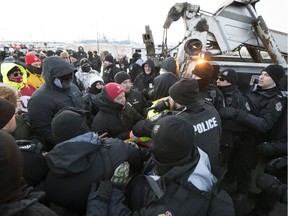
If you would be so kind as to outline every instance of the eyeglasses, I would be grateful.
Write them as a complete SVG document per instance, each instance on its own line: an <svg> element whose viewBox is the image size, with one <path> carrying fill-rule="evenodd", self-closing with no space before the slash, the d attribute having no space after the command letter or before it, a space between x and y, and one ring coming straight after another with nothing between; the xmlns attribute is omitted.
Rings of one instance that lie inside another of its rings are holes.
<svg viewBox="0 0 288 216"><path fill-rule="evenodd" d="M23 73L19 71L16 71L11 74L12 75L15 77L18 77L19 75L22 76L23 74Z"/></svg>
<svg viewBox="0 0 288 216"><path fill-rule="evenodd" d="M218 77L218 78L220 81L224 81L226 80L222 77Z"/></svg>

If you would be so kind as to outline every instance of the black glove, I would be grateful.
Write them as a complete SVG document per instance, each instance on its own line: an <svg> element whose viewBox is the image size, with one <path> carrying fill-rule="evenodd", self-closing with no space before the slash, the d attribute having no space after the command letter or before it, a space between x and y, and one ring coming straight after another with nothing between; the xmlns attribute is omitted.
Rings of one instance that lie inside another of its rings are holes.
<svg viewBox="0 0 288 216"><path fill-rule="evenodd" d="M260 143L257 147L258 153L264 156L270 157L275 156L281 156L286 154L287 152L287 144L283 142L278 141L274 141L270 142L266 142Z"/></svg>
<svg viewBox="0 0 288 216"><path fill-rule="evenodd" d="M235 108L231 107L226 107L222 108L218 110L219 114L222 119L232 119L237 117L237 110Z"/></svg>
<svg viewBox="0 0 288 216"><path fill-rule="evenodd" d="M157 112L161 112L166 109L169 109L169 100L163 100L158 102L157 102L155 106L154 106L155 108L153 109Z"/></svg>
<svg viewBox="0 0 288 216"><path fill-rule="evenodd" d="M287 168L287 156L283 156L283 157L276 158L271 160L272 161L269 161L265 168L265 171L270 174L275 175L277 175L279 173L283 173Z"/></svg>
<svg viewBox="0 0 288 216"><path fill-rule="evenodd" d="M255 182L257 187L265 191L270 192L274 191L275 186L279 185L281 184L280 180L276 178L276 177L266 173L260 173L256 178Z"/></svg>
<svg viewBox="0 0 288 216"><path fill-rule="evenodd" d="M237 121L241 121L246 117L247 113L245 110L239 110L238 108L236 116Z"/></svg>

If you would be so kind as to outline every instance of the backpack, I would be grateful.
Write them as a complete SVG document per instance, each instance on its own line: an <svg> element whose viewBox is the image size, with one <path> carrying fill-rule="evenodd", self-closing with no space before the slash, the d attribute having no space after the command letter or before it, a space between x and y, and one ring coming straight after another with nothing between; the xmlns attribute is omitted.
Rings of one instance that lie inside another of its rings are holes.
<svg viewBox="0 0 288 216"><path fill-rule="evenodd" d="M218 190L218 186L216 183L210 192L201 191L187 181L189 174L174 178L177 172L175 172L175 169L169 171L169 176L163 176L156 180L152 177L147 175L140 175L134 180L133 185L135 193L131 195L131 209L140 213L140 215L154 215L185 216L202 215L200 216L208 215L231 216L235 215L233 202L228 193L222 190ZM141 194L141 201L134 196ZM145 209L141 207L145 205Z"/></svg>

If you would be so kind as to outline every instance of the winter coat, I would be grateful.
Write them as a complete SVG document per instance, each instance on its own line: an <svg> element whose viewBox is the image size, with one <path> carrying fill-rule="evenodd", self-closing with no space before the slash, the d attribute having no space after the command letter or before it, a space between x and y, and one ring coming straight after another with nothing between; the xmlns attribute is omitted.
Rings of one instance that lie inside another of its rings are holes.
<svg viewBox="0 0 288 216"><path fill-rule="evenodd" d="M151 185L147 182L147 178L140 176L132 182L131 191L128 197L129 207L125 204L124 192L112 186L110 181L102 181L97 193L98 196L110 197L109 202L104 202L97 198L89 200L92 204L88 216L97 215L137 216L142 215L174 215L178 216L187 215L195 216L198 215L231 216L235 215L233 202L228 193L222 190L218 190L217 181L222 178L223 172L212 173L209 161L207 155L203 151L199 150L199 156L185 164L180 166L176 166L160 177L156 176L148 177L156 184L155 188L160 188L157 192L153 191ZM164 192L162 196L158 192Z"/></svg>
<svg viewBox="0 0 288 216"><path fill-rule="evenodd" d="M18 64L12 63L5 63L1 64L1 73L3 77L3 83L5 83L15 87L19 92L19 96L20 104L19 114L27 114L28 110L27 109L27 105L29 100L31 96L36 90L33 85L29 84L28 85L27 73L25 69L25 68ZM8 75L9 71L14 67L18 67L22 74L22 82L18 83L19 82L14 82L9 80Z"/></svg>
<svg viewBox="0 0 288 216"><path fill-rule="evenodd" d="M147 59L142 65L142 70L143 72L137 75L133 83L134 88L139 90L146 98L147 99L149 99L148 92L154 88L154 78L159 75L158 71L156 70L154 62L150 59ZM150 74L146 74L144 70L144 68L145 64L149 64L151 68L151 72Z"/></svg>
<svg viewBox="0 0 288 216"><path fill-rule="evenodd" d="M222 128L221 145L233 148L234 144L234 139L244 135L245 137L245 134L250 137L250 133L243 133L244 132L249 130L249 128L245 125L239 122L234 119L229 119L231 118L226 119L221 117L222 123ZM238 110L245 110L246 112L250 112L250 107L248 102L246 98L242 94L239 90L237 85L230 85L232 86L223 87L219 88L223 94L224 96L225 107L232 107ZM246 141L248 137L245 139Z"/></svg>
<svg viewBox="0 0 288 216"><path fill-rule="evenodd" d="M281 130L278 125L284 125L279 122L287 120L282 118L287 110L287 99L281 92L277 85L276 87L266 90L262 90L258 87L255 91L249 92L246 96L248 100L252 113L247 113L243 114L237 118L237 120L258 132L259 134L260 141L279 140L282 138L277 137L277 130ZM287 127L287 121L286 123L286 129Z"/></svg>
<svg viewBox="0 0 288 216"><path fill-rule="evenodd" d="M77 85L80 90L85 93L87 92L89 86L89 82L91 78L91 77L96 76L100 76L99 72L96 71L92 69L88 72L83 72L81 68L79 68L79 69L75 74Z"/></svg>
<svg viewBox="0 0 288 216"><path fill-rule="evenodd" d="M35 91L33 95L30 99L28 103L28 111L29 119L33 133L38 136L42 137L45 141L45 150L47 151L51 150L56 143L52 134L51 125L52 120L55 114L59 111L65 107L72 106L82 108L84 108L85 105L80 91L76 85L72 84L69 90L64 90L58 87L54 83L54 77L60 77L68 73L60 69L61 65L65 61L60 59L60 57L50 57L45 59L47 67L43 68L43 72L45 80L45 82L40 88Z"/></svg>
<svg viewBox="0 0 288 216"><path fill-rule="evenodd" d="M126 101L129 104L136 110L139 114L144 115L144 109L148 107L148 104L146 98L142 95L140 91L133 89L130 90L132 91L125 93Z"/></svg>
<svg viewBox="0 0 288 216"><path fill-rule="evenodd" d="M129 65L129 70L128 74L129 74L131 78L131 82L135 82L134 81L137 75L141 73L142 72L143 72L142 66L143 62L143 60L142 59L138 59L136 60Z"/></svg>
<svg viewBox="0 0 288 216"><path fill-rule="evenodd" d="M25 163L22 157L22 155L13 137L6 132L0 129L0 150L1 154L0 167L0 216L5 216L57 216L52 210L41 204L37 202L46 196L43 192L32 193L33 187L28 187L22 176L23 174L23 162Z"/></svg>
<svg viewBox="0 0 288 216"><path fill-rule="evenodd" d="M27 76L28 76L27 80L27 84L29 84L33 86L34 88L38 89L45 81L44 77L43 79L43 74L36 74L29 72L31 71L26 70L27 72Z"/></svg>
<svg viewBox="0 0 288 216"><path fill-rule="evenodd" d="M49 168L47 164L47 162L43 154L42 155L43 146L41 143L37 143L37 142L34 143L28 140L18 140L16 142L18 146L21 151L23 158L23 176L28 186L35 187L39 185L45 178L49 170Z"/></svg>
<svg viewBox="0 0 288 216"><path fill-rule="evenodd" d="M0 215L3 216L57 216L57 214L49 208L39 202L40 201L45 197L45 193L43 192L30 192L32 191L32 187L28 188L23 188L23 194L27 194L26 195L19 199L10 202L5 204L0 204Z"/></svg>
<svg viewBox="0 0 288 216"><path fill-rule="evenodd" d="M224 107L224 97L222 92L213 84L209 84L209 85L202 89L199 89L198 98L201 98L213 104L216 109L217 110L218 110Z"/></svg>
<svg viewBox="0 0 288 216"><path fill-rule="evenodd" d="M221 119L218 112L213 105L209 102L200 99L181 108L175 111L164 112L152 117L151 120L147 120L139 121L133 128L133 134L138 137L146 136L151 138L152 129L159 119L164 117L168 115L179 115L184 116L187 120L193 124L194 129L195 133L194 144L199 147L208 154L211 164L219 165L220 147L220 140L222 128L221 125Z"/></svg>
<svg viewBox="0 0 288 216"><path fill-rule="evenodd" d="M165 97L169 96L169 89L174 83L178 81L178 78L172 72L169 72L161 74L159 76L155 77L154 82L153 100L156 100Z"/></svg>
<svg viewBox="0 0 288 216"><path fill-rule="evenodd" d="M129 138L129 133L134 125L141 120L145 118L139 114L136 110L127 103L125 106L114 102L110 100L105 89L101 93L96 96L95 104L100 110L94 118L91 127L92 130L100 135L106 132L108 133L107 136L117 138L124 140Z"/></svg>
<svg viewBox="0 0 288 216"><path fill-rule="evenodd" d="M105 84L112 82L114 82L114 78L117 73L121 71L122 70L115 65L116 64L112 64L108 66L107 66L104 72L103 73L102 77L104 81Z"/></svg>
<svg viewBox="0 0 288 216"><path fill-rule="evenodd" d="M103 143L97 134L92 132L88 132L58 144L46 156L50 170L45 180L42 185L44 190L47 194L48 200L64 208L67 208L75 212L81 213L85 213L87 200L91 187L93 183L99 184L100 180L111 178L116 167L124 161L128 161L130 165L131 170L136 171L141 169L143 160L139 150L125 143L118 139L108 139Z"/></svg>

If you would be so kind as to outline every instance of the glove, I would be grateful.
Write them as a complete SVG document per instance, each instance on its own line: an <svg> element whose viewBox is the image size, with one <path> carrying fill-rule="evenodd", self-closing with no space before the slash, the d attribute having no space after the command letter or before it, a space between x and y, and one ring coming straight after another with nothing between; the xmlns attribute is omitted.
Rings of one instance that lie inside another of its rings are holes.
<svg viewBox="0 0 288 216"><path fill-rule="evenodd" d="M156 103L156 105L154 107L155 112L161 112L166 109L169 109L169 98L165 99L167 100L162 100Z"/></svg>
<svg viewBox="0 0 288 216"><path fill-rule="evenodd" d="M287 165L287 157L285 156L277 158L270 160L272 161L269 161L265 168L265 171L270 174L275 175L277 175L277 173L282 173L285 169L286 171Z"/></svg>
<svg viewBox="0 0 288 216"><path fill-rule="evenodd" d="M236 115L236 117L237 121L241 121L246 117L247 113L245 110L239 110L238 108Z"/></svg>
<svg viewBox="0 0 288 216"><path fill-rule="evenodd" d="M269 157L276 156L276 157L278 156L285 155L287 151L287 144L283 142L275 141L273 142L265 142L261 143L257 146L257 150L261 155Z"/></svg>
<svg viewBox="0 0 288 216"><path fill-rule="evenodd" d="M220 109L218 110L220 111L218 111L221 118L226 119L232 119L237 117L237 110L235 108L231 107L225 107Z"/></svg>
<svg viewBox="0 0 288 216"><path fill-rule="evenodd" d="M271 192L274 190L275 186L279 185L281 184L280 180L276 178L276 177L266 173L262 173L258 175L255 180L256 186L264 191Z"/></svg>
<svg viewBox="0 0 288 216"><path fill-rule="evenodd" d="M124 186L128 183L130 179L129 174L130 166L128 162L126 161L122 163L115 169L115 170L113 175L111 179L112 184L121 185L119 186Z"/></svg>

